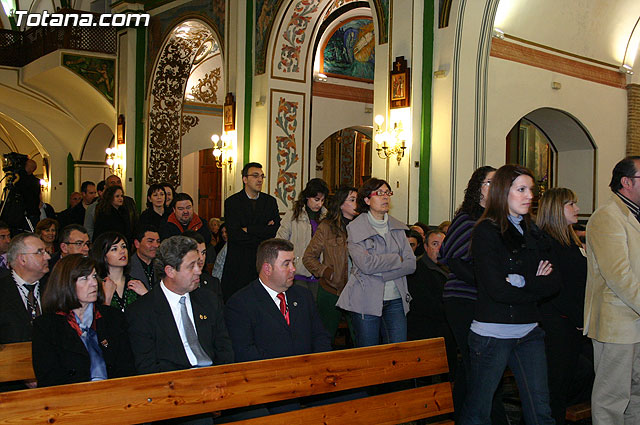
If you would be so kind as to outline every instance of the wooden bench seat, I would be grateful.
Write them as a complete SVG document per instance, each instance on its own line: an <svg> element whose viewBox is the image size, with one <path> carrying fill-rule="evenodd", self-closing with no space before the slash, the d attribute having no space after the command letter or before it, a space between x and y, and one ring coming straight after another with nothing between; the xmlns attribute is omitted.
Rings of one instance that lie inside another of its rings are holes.
<svg viewBox="0 0 640 425"><path fill-rule="evenodd" d="M170 372L37 389L0 393L0 423L61 424L131 424L172 418L316 395L447 373L448 369L443 338L432 339L307 355ZM432 385L284 413L237 423L258 424L309 424L316 423L339 424L393 424L448 414L454 411L449 382ZM0 367L0 378L24 379L29 375L6 372L8 367ZM14 347L6 346L0 352L0 364L4 363L5 357ZM15 351L24 353L25 348L16 347Z"/></svg>

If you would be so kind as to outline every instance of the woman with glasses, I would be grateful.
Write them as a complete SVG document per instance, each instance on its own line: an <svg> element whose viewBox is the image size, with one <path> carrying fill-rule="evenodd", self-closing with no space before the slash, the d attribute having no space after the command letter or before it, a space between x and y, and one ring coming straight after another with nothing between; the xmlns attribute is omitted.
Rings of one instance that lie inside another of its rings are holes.
<svg viewBox="0 0 640 425"><path fill-rule="evenodd" d="M461 355L462 363L455 368L455 384L453 388L454 410L456 416L460 413L466 396L467 380L466 372L469 367L469 352L467 339L475 308L477 297L477 286L473 269L473 260L470 250L472 231L477 221L484 212L486 205L492 179L496 169L490 166L484 166L475 170L471 176L466 187L462 204L458 207L441 247L439 262L448 267L450 271L444 286L443 298L446 317ZM500 386L493 402L491 417L493 425L504 425L508 423L502 400Z"/></svg>
<svg viewBox="0 0 640 425"><path fill-rule="evenodd" d="M549 405L544 340L544 333L539 326L538 302L558 291L560 287L558 273L553 272L551 245L545 234L539 230L528 214L533 200L534 180L531 171L519 165L505 165L496 171L492 179L485 210L473 231L471 247L478 290L475 312L468 337L470 361L467 395L458 425L491 424L490 414L493 397L507 365L514 374L519 391L525 423L541 425L554 424Z"/></svg>
<svg viewBox="0 0 640 425"><path fill-rule="evenodd" d="M361 347L387 343L402 342L407 340L407 325L406 316L411 298L407 289L406 276L413 273L416 267L416 259L405 235L406 225L389 215L390 200L393 193L388 183L382 179L371 178L358 190L357 201L357 209L360 214L347 226L348 240L348 249L353 265L347 284L338 299L337 306L350 312L356 340L356 346Z"/></svg>
<svg viewBox="0 0 640 425"><path fill-rule="evenodd" d="M319 313L325 327L333 339L338 328L343 311L335 306L339 296L346 285L352 263L347 248L347 232L346 227L358 214L356 210L357 189L353 187L341 187L335 192L330 201L326 218L322 220L305 251L302 260L305 267L319 279L317 302Z"/></svg>
<svg viewBox="0 0 640 425"><path fill-rule="evenodd" d="M102 286L104 294L104 304L117 308L124 312L127 306L133 302L139 297L149 292L142 281L133 279L128 274L128 269L129 263L127 242L124 236L117 232L107 232L100 235L94 242L90 252L91 258L95 261L97 274L102 281Z"/></svg>
<svg viewBox="0 0 640 425"><path fill-rule="evenodd" d="M320 222L328 210L323 206L329 191L327 184L321 178L315 178L310 180L293 205L292 209L285 214L281 222L275 238L285 239L293 243L295 257L301 258ZM318 291L318 279L311 274L302 263L298 262L294 279L294 284L302 286L310 290L315 301Z"/></svg>
<svg viewBox="0 0 640 425"><path fill-rule="evenodd" d="M67 384L126 376L134 374L133 359L126 330L125 320L121 312L102 304L103 294L97 279L94 260L79 254L71 254L61 259L53 269L42 299L43 314L33 321L32 353L33 368L39 387Z"/></svg>
<svg viewBox="0 0 640 425"><path fill-rule="evenodd" d="M581 349L586 339L582 334L584 309L585 290L587 274L587 260L581 242L571 226L578 222L578 213L577 198L574 192L566 188L553 188L547 190L540 199L536 222L540 229L550 236L552 249L556 260L554 266L562 282L562 288L559 293L541 303L542 319L540 323L545 333L550 399L552 415L558 425L564 424L569 395L576 372Z"/></svg>

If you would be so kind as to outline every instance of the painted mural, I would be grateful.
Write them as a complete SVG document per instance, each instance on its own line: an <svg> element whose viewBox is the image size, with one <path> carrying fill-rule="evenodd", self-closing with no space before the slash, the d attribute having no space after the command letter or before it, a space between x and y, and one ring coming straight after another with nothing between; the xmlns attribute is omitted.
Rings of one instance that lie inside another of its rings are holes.
<svg viewBox="0 0 640 425"><path fill-rule="evenodd" d="M320 0L300 0L296 5L293 13L282 35L284 40L281 48L280 57L277 68L286 73L296 73L300 71L301 47L305 44L306 32L315 12L317 12Z"/></svg>
<svg viewBox="0 0 640 425"><path fill-rule="evenodd" d="M282 212L290 209L300 189L299 185L302 180L302 163L299 152L303 152L304 148L303 143L304 131L303 127L304 94L272 90L271 95L271 112L270 146L269 150L270 160L270 169L278 171L270 178L270 191L277 199L279 208Z"/></svg>
<svg viewBox="0 0 640 425"><path fill-rule="evenodd" d="M389 10L389 0L374 0L378 17L378 25L380 30L379 39L379 44L386 44L388 41L388 34L390 13Z"/></svg>
<svg viewBox="0 0 640 425"><path fill-rule="evenodd" d="M266 66L266 54L269 37L278 11L284 0L257 0L255 12L256 19L255 40L255 75L264 74Z"/></svg>
<svg viewBox="0 0 640 425"><path fill-rule="evenodd" d="M81 77L97 90L113 105L115 100L115 59L96 57L63 53L62 58L62 65Z"/></svg>
<svg viewBox="0 0 640 425"><path fill-rule="evenodd" d="M375 40L373 19L364 17L359 17L344 23L333 32L322 52L321 65L322 72L328 75L360 79L373 82L375 69Z"/></svg>

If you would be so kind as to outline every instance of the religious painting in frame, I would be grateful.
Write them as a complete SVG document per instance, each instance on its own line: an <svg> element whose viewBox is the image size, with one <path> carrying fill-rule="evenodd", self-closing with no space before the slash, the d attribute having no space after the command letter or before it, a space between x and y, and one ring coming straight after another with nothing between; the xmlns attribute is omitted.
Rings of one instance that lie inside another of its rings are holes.
<svg viewBox="0 0 640 425"><path fill-rule="evenodd" d="M304 156L304 137L305 97L304 93L281 90L271 90L270 100L269 151L268 193L276 198L279 210L285 212L292 208L293 203L302 189Z"/></svg>
<svg viewBox="0 0 640 425"><path fill-rule="evenodd" d="M392 70L390 74L390 108L402 108L410 106L410 68L407 67L407 62L402 55L394 61Z"/></svg>
<svg viewBox="0 0 640 425"><path fill-rule="evenodd" d="M225 102L223 108L223 119L224 131L232 131L236 129L235 122L235 101L233 93L227 93L225 98Z"/></svg>

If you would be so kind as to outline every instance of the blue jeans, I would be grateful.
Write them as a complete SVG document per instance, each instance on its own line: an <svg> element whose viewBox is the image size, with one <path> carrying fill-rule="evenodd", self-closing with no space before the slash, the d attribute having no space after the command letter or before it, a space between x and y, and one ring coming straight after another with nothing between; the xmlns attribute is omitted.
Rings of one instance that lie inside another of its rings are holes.
<svg viewBox="0 0 640 425"><path fill-rule="evenodd" d="M377 316L359 313L351 312L351 316L357 347L373 346L382 343L390 343L403 342L407 340L407 323L401 298L383 302L382 316Z"/></svg>
<svg viewBox="0 0 640 425"><path fill-rule="evenodd" d="M552 425L556 423L552 418L550 409L544 339L544 331L537 326L524 337L513 339L503 339L481 336L470 330L468 339L470 355L469 381L470 385L458 425L491 425L490 415L493 396L507 364L514 374L519 391L525 423L529 425Z"/></svg>

